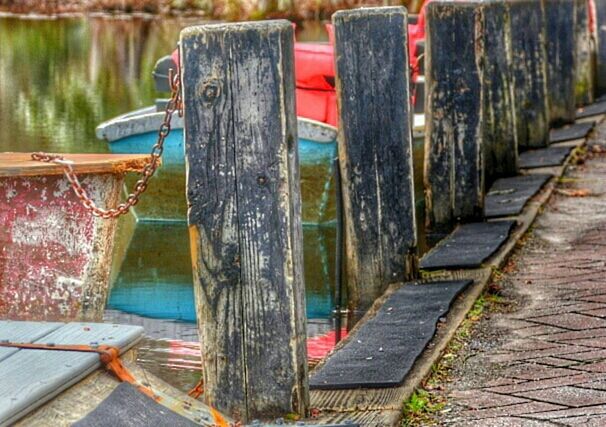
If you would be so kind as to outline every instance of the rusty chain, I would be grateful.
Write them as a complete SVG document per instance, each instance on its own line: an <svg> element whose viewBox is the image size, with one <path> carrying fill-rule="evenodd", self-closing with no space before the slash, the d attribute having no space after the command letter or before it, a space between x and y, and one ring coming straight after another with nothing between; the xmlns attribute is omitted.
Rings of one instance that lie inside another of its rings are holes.
<svg viewBox="0 0 606 427"><path fill-rule="evenodd" d="M73 190L84 206L94 216L106 219L115 218L127 213L131 207L135 206L139 201L140 197L148 187L149 181L160 165L160 160L163 152L165 139L171 132L171 120L174 113L178 111L179 117L183 115L179 74L174 74L172 69L169 69L169 80L171 88L171 97L167 105L162 123L158 131L158 138L150 153L151 160L144 167L140 178L134 186L134 191L126 197L126 201L121 203L115 208L107 209L99 208L86 192L73 169L73 162L67 159L62 155L39 152L31 154L32 160L57 164L63 166L65 177L70 183Z"/></svg>

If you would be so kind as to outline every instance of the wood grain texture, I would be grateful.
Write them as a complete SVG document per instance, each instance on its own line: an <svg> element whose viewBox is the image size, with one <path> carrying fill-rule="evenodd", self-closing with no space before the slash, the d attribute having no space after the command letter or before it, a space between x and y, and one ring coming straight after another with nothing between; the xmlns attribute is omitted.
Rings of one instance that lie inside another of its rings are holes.
<svg viewBox="0 0 606 427"><path fill-rule="evenodd" d="M545 15L543 5L540 1L532 0L508 0L510 16L514 101L514 112L516 124L519 149L537 148L546 147L549 143L549 108L547 98L547 78L545 40Z"/></svg>
<svg viewBox="0 0 606 427"><path fill-rule="evenodd" d="M425 140L425 176L427 224L432 233L444 234L450 231L456 222L465 222L482 219L485 187L500 177L512 176L517 173L517 132L513 109L513 88L509 8L505 3L493 1L436 1L428 4L426 28L427 70L426 77L427 95L426 104L427 130Z"/></svg>
<svg viewBox="0 0 606 427"><path fill-rule="evenodd" d="M481 55L477 58L481 64L481 99L483 103L481 123L483 132L482 139L484 153L485 181L486 190L498 178L514 176L518 173L518 145L516 124L514 114L511 37L511 32L509 10L506 3L502 1L484 1L481 7L482 18L481 29L481 34L477 34L476 46Z"/></svg>
<svg viewBox="0 0 606 427"><path fill-rule="evenodd" d="M407 38L407 17L405 9L400 7L386 7L341 11L333 15L336 43L336 76L340 123L338 140L343 189L347 260L347 281L349 288L349 302L352 307L364 310L382 293L389 284L409 279L416 273L416 235L413 192L412 139L410 120Z"/></svg>
<svg viewBox="0 0 606 427"><path fill-rule="evenodd" d="M606 0L594 0L595 7L596 35L595 34L596 48L596 95L600 96L606 94Z"/></svg>
<svg viewBox="0 0 606 427"><path fill-rule="evenodd" d="M184 30L181 36L185 121L188 211L194 267L196 304L201 339L206 399L214 406L238 419L273 418L292 412L304 414L308 407L305 301L302 267L302 237L297 138L294 97L293 48L293 29L288 21L199 26Z"/></svg>
<svg viewBox="0 0 606 427"><path fill-rule="evenodd" d="M484 166L482 144L482 119L480 58L474 40L481 39L482 15L477 2L450 2L432 1L426 8L426 122L424 172L426 202L426 224L432 232L449 233L458 219L469 220L481 218L483 209L484 185Z"/></svg>
<svg viewBox="0 0 606 427"><path fill-rule="evenodd" d="M575 38L575 96L576 106L579 107L593 103L594 99L595 84L593 70L593 64L590 28L589 25L589 2L586 0L575 0L575 28L574 32Z"/></svg>
<svg viewBox="0 0 606 427"><path fill-rule="evenodd" d="M9 425L49 400L88 375L100 366L99 356L95 353L90 353L44 350L20 350L0 362L0 378L2 386L0 390L0 426ZM78 323L70 323L48 333L33 342L48 344L75 344L94 345L105 344L115 346L125 352L142 336L143 329L135 326L124 326L108 324Z"/></svg>
<svg viewBox="0 0 606 427"><path fill-rule="evenodd" d="M140 172L149 160L149 156L137 154L132 155L114 154L70 154L64 154L65 158L74 162L73 168L76 173L103 173L122 174L128 172ZM63 167L56 164L37 161L32 161L30 153L17 153L7 152L5 153L0 153L0 177L30 176L53 175L63 175Z"/></svg>
<svg viewBox="0 0 606 427"><path fill-rule="evenodd" d="M6 341L20 343L31 343L64 325L62 323L48 322L30 322L10 321L2 320L0 323L0 342ZM0 347L0 362L18 351L18 348Z"/></svg>
<svg viewBox="0 0 606 427"><path fill-rule="evenodd" d="M574 122L576 113L575 104L575 66L576 56L574 28L575 24L575 0L541 0L544 5L546 20L547 83L547 92L550 111L550 121L552 125Z"/></svg>

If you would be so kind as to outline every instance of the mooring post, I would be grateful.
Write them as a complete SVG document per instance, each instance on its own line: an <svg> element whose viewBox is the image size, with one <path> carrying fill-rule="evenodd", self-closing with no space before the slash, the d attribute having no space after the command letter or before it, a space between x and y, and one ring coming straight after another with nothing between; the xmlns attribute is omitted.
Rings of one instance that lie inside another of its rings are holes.
<svg viewBox="0 0 606 427"><path fill-rule="evenodd" d="M600 96L606 94L606 0L594 0L596 14L595 14L596 42L596 78L595 82L596 86L596 95Z"/></svg>
<svg viewBox="0 0 606 427"><path fill-rule="evenodd" d="M336 12L333 16L335 35L336 75L340 126L338 140L343 192L347 266L350 306L362 310L367 309L389 284L406 280L414 276L416 269L416 229L415 224L410 113L407 41L407 13L403 7L379 7Z"/></svg>
<svg viewBox="0 0 606 427"><path fill-rule="evenodd" d="M426 85L427 89L425 151L425 175L427 222L432 234L437 235L449 232L457 221L481 220L486 186L499 177L515 175L517 171L517 138L513 108L510 36L508 9L505 3L494 1L433 1L427 5L426 38Z"/></svg>
<svg viewBox="0 0 606 427"><path fill-rule="evenodd" d="M576 106L579 107L590 104L594 101L594 90L593 63L591 44L591 36L589 26L589 4L588 0L575 0L575 35L576 45L575 50L576 54L575 67L575 94Z"/></svg>
<svg viewBox="0 0 606 427"><path fill-rule="evenodd" d="M575 72L576 50L574 30L575 26L575 13L574 0L543 0L545 13L546 31L547 77L548 98L550 114L550 123L556 125L574 122L576 114L575 101Z"/></svg>
<svg viewBox="0 0 606 427"><path fill-rule="evenodd" d="M293 30L290 22L281 20L250 23L205 25L186 28L181 34L181 60L185 118L184 122L187 177L188 216L194 272L196 307L200 332L205 396L210 404L240 420L276 418L292 412L304 416L308 409L305 300L303 273L301 212L293 62Z"/></svg>
<svg viewBox="0 0 606 427"><path fill-rule="evenodd" d="M519 148L525 149L546 147L549 143L549 108L547 100L547 89L545 37L545 16L542 2L535 0L508 0L510 15L514 99L514 110Z"/></svg>

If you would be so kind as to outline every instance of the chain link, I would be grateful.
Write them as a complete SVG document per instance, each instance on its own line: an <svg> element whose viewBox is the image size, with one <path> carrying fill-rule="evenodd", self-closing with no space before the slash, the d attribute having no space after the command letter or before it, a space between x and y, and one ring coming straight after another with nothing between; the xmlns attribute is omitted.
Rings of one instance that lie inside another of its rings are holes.
<svg viewBox="0 0 606 427"><path fill-rule="evenodd" d="M39 152L31 154L32 160L57 164L62 166L66 178L70 183L73 190L85 208L94 216L106 219L116 218L127 213L129 209L137 204L141 196L147 189L149 181L159 167L164 145L165 138L170 134L172 116L176 111L181 118L183 114L179 74L173 74L172 68L169 72L169 80L171 87L171 97L167 105L162 123L158 131L158 138L150 153L151 160L144 166L140 179L136 182L133 192L127 196L126 201L121 203L115 208L107 209L99 208L86 192L73 169L73 162L67 159L62 155Z"/></svg>

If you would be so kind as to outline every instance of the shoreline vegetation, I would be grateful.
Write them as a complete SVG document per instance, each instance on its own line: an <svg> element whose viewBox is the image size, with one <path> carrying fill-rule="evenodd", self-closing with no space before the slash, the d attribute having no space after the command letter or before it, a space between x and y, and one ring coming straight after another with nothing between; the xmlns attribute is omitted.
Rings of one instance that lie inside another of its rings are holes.
<svg viewBox="0 0 606 427"><path fill-rule="evenodd" d="M411 13L417 13L423 0L231 0L0 0L0 13L23 16L50 17L92 14L122 15L127 14L137 15L176 16L193 16L232 21L284 18L296 21L328 19L333 12L340 9L347 9L365 6L391 6L401 5L406 6Z"/></svg>

